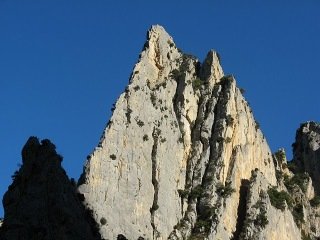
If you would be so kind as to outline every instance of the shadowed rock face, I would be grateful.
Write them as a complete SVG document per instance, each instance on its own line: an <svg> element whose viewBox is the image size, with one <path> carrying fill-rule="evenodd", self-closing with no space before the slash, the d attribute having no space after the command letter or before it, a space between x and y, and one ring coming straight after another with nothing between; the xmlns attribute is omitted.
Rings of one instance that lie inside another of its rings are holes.
<svg viewBox="0 0 320 240"><path fill-rule="evenodd" d="M7 240L26 239L42 239L46 240L61 239L100 239L97 229L92 228L94 222L90 222L90 215L86 212L79 199L79 195L76 191L75 184L72 184L61 166L62 157L56 153L55 146L48 140L39 141L36 137L30 137L22 151L22 165L20 169L13 174L13 182L4 196L3 203L5 213L3 225L1 229L1 239Z"/></svg>
<svg viewBox="0 0 320 240"><path fill-rule="evenodd" d="M309 174L312 179L314 188L318 195L320 194L320 124L313 122L307 122L302 124L297 131L296 138L296 142L293 144L294 156L293 162L297 165L297 171L305 172L309 173Z"/></svg>

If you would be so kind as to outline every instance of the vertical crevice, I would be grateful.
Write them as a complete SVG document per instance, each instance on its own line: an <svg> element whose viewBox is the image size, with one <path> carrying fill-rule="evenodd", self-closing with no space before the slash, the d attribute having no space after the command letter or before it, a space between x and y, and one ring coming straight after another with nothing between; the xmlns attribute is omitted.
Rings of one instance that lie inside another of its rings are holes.
<svg viewBox="0 0 320 240"><path fill-rule="evenodd" d="M223 100L227 94L227 88L222 83L221 87L217 86L214 87L211 99L215 98L216 102L210 106L210 110L213 111L213 117L214 115L209 141L210 152L209 155L209 160L207 165L205 169L204 175L202 180L202 184L208 193L207 196L202 198L199 204L198 208L201 214L203 211L200 209L205 209L213 204L210 203L212 198L216 193L213 187L217 179L219 179L219 174L223 166L223 164L219 158L223 149L222 133L223 129L221 126L221 121L226 114L225 104Z"/></svg>
<svg viewBox="0 0 320 240"><path fill-rule="evenodd" d="M214 144L217 140L216 131L222 130L217 126L220 119L217 117L224 107L225 104L222 98L226 89L224 85L216 85L213 89L207 88L200 89L201 92L198 104L197 118L191 132L191 151L189 155L187 163L186 182L186 191L188 194L188 209L179 223L177 228L184 237L187 237L190 233L179 226L189 226L192 230L192 237L203 237L209 233L212 225L212 221L216 219L214 211L215 207L210 202L209 196L214 195L214 189L212 192L212 188L214 181L214 173L216 169L215 162L216 164L217 157L215 153L216 148L222 148L220 143L218 147ZM205 124L208 118L212 118L213 122L209 128ZM209 158L207 163L206 161L206 155L209 150ZM196 152L200 145L202 146L201 152ZM194 223L194 215L196 215L197 221Z"/></svg>
<svg viewBox="0 0 320 240"><path fill-rule="evenodd" d="M183 139L184 136L184 126L181 116L181 110L184 103L184 97L183 93L186 86L186 84L182 78L184 76L179 75L174 77L178 78L176 79L175 79L177 83L176 91L172 101L173 107L174 112L177 120L179 129Z"/></svg>
<svg viewBox="0 0 320 240"><path fill-rule="evenodd" d="M230 179L231 176L233 171L234 171L235 166L236 158L238 151L239 147L237 146L233 148L232 151L228 166L227 175L226 179Z"/></svg>
<svg viewBox="0 0 320 240"><path fill-rule="evenodd" d="M182 114L181 112L184 106L184 91L187 85L185 80L186 76L185 72L188 58L182 57L182 61L180 65L178 71L177 69L172 71L171 76L176 82L177 84L176 91L172 101L173 105L173 109L177 120L179 129L183 140L185 135L184 130L184 124L182 120Z"/></svg>
<svg viewBox="0 0 320 240"><path fill-rule="evenodd" d="M159 236L159 232L158 232L154 222L155 215L155 211L159 208L158 204L159 184L157 177L157 155L158 141L161 130L157 128L154 127L152 135L153 139L153 143L151 155L152 165L152 182L154 189L154 194L152 207L150 208L151 218L151 225L153 229L153 239L155 239Z"/></svg>
<svg viewBox="0 0 320 240"><path fill-rule="evenodd" d="M239 240L241 232L243 228L247 212L247 207L246 209L247 202L247 198L249 187L250 182L246 179L242 179L241 182L239 197L239 202L237 212L237 218L236 229L234 233L233 232L233 236L232 240Z"/></svg>

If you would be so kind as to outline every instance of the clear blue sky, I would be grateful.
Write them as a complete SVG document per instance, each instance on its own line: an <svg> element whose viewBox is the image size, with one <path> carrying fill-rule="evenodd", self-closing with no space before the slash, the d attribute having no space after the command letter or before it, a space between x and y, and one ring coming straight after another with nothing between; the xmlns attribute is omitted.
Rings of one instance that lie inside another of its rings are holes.
<svg viewBox="0 0 320 240"><path fill-rule="evenodd" d="M4 193L11 182L11 176L21 162L21 149L30 135L51 139L56 144L58 152L64 156L63 164L70 177L79 178L86 157L97 144L104 128L110 116L112 104L123 90L128 82L128 78L144 43L147 29L153 24L162 24L173 37L178 47L203 59L209 49L216 49L220 54L225 72L234 74L240 86L246 89L246 96L252 107L255 115L273 151L284 146L289 154L296 130L301 122L309 120L320 120L319 98L320 80L319 76L320 62L320 2L316 0L302 1L280 1L276 0L264 1L218 1L214 0L200 1L115 1L99 0L95 1L35 0L31 1L13 0L0 0L0 152L0 197ZM4 213L0 207L0 217Z"/></svg>

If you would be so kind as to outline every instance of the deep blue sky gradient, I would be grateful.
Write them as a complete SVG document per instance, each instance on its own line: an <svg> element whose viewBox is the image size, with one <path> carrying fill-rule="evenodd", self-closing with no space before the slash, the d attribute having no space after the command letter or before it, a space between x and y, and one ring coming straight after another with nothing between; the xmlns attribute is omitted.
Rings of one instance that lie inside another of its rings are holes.
<svg viewBox="0 0 320 240"><path fill-rule="evenodd" d="M301 122L309 120L320 121L319 96L320 80L319 75L320 59L320 2L316 0L300 1L296 0L286 1L271 0L267 1L219 1L215 0L199 1L129 1L110 1L104 0L90 1L76 0L70 1L48 0L44 1L0 0L0 185L0 196L2 196L11 182L11 176L21 162L21 149L29 136L34 135L42 139L49 138L56 144L58 152L64 156L63 165L70 177L78 178L82 170L85 159L97 144L110 115L112 105L128 83L128 78L145 41L146 31L153 24L162 24L173 37L178 47L203 59L208 51L213 48L220 53L225 73L234 74L239 85L246 90L246 97L253 109L255 115L273 151L283 146L291 157L291 144L294 140L295 132ZM0 217L4 213L0 207Z"/></svg>

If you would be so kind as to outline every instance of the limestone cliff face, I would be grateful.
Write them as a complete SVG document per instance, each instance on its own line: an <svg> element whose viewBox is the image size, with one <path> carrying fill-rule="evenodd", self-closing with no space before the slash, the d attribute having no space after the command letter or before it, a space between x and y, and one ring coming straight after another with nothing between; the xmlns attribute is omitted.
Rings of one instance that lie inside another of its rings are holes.
<svg viewBox="0 0 320 240"><path fill-rule="evenodd" d="M22 151L22 157L23 163L21 167L13 176L14 180L10 186L3 199L3 204L5 213L3 225L1 226L0 235L0 240L20 240L41 239L45 240L58 239L74 240L101 239L93 225L94 221L90 222L90 214L88 217L78 197L75 186L69 180L61 166L62 157L56 153L54 145L48 140L44 140L40 143L37 138L31 137L27 142Z"/></svg>
<svg viewBox="0 0 320 240"><path fill-rule="evenodd" d="M241 223L246 217L239 206L241 203L246 208L246 197L241 195L241 189L247 187L253 169L258 169L265 178L264 192L269 184L276 185L275 168L270 149L253 116L251 110L232 76L224 76L217 53L211 50L202 64L193 56L184 54L178 50L172 39L161 26L154 26L149 30L147 42L138 62L134 68L129 86L116 102L113 115L103 134L99 145L87 160L84 172L80 180L79 190L85 197L86 204L93 210L95 219L99 222L103 217L107 222L101 225L101 235L107 239L116 239L119 235L131 239L185 239L189 237L216 239L230 239L243 228Z"/></svg>
<svg viewBox="0 0 320 240"><path fill-rule="evenodd" d="M240 239L244 239L248 240L253 239L269 239L276 240L280 239L287 240L301 239L301 235L291 212L287 206L283 206L283 209L279 209L273 206L269 196L269 192L272 187L264 175L257 169L251 173L252 174L248 188L247 204L246 209L246 216L240 237Z"/></svg>

